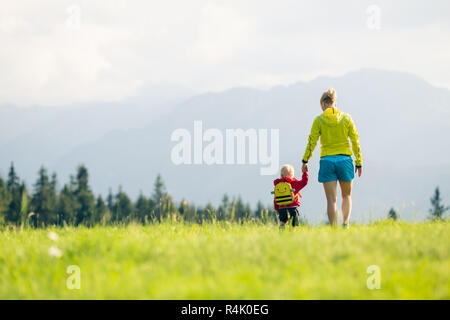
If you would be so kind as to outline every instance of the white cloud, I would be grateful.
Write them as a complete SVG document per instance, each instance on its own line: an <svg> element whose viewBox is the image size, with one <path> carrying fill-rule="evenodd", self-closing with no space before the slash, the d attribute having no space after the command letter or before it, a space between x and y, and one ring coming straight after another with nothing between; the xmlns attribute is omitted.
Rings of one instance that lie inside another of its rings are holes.
<svg viewBox="0 0 450 320"><path fill-rule="evenodd" d="M112 60L112 55L104 53L112 44L127 39L128 35L126 30L117 29L83 22L79 30L70 29L64 24L49 24L45 32L36 31L33 26L24 17L3 20L2 29L0 40L4 45L0 53L0 67L3 71L0 77L0 101L22 105L38 104L49 105L98 100L117 100L134 93L140 84L139 79L133 79ZM126 50L122 52L123 57L133 58L132 51Z"/></svg>
<svg viewBox="0 0 450 320"><path fill-rule="evenodd" d="M172 84L186 86L196 91L219 90L238 85L267 86L309 79L321 74L335 75L360 68L371 67L406 71L417 74L435 85L450 87L449 65L450 47L448 40L450 33L448 2L437 2L433 5L426 1L396 2L379 1L381 17L380 31L369 30L366 25L368 3L348 0L345 5L331 1L216 1L197 0L187 1L127 1L123 0L71 1L44 0L39 2L20 0L3 4L0 16L0 103L10 103L18 105L58 105L89 101L116 101L136 94L147 84ZM76 28L78 15L80 23Z"/></svg>
<svg viewBox="0 0 450 320"><path fill-rule="evenodd" d="M226 59L230 59L239 54L239 48L248 42L251 32L251 23L248 18L242 16L237 12L231 8L221 5L210 3L201 9L202 15L198 29L198 38L189 54L189 58L195 60L199 63L218 63Z"/></svg>

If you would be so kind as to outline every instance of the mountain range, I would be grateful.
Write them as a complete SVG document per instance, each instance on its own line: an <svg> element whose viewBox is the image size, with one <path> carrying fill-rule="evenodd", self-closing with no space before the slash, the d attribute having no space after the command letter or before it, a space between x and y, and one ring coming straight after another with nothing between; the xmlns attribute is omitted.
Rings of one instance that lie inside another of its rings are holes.
<svg viewBox="0 0 450 320"><path fill-rule="evenodd" d="M91 188L97 193L106 194L111 187L115 191L120 186L134 198L140 193L151 194L156 174L161 173L169 191L177 201L183 199L200 204L219 203L224 193L233 196L240 195L244 201L254 204L259 200L269 204L272 200L273 179L278 175L260 175L260 164L173 164L171 153L176 143L170 139L176 129L185 129L194 136L194 121L202 121L203 129L216 128L225 135L227 129L279 129L279 164L291 163L300 176L301 159L313 120L321 112L319 101L322 92L333 86L338 94L337 107L352 116L359 133L364 162L362 178L356 178L353 195L353 216L356 221L385 217L390 207L397 208L405 220L422 219L426 216L433 189L439 185L445 202L450 200L450 137L450 90L433 86L415 75L393 71L362 69L337 77L319 77L310 81L263 89L239 87L220 92L212 92L192 95L183 90L166 91L163 99L128 99L114 103L88 103L82 106L67 106L59 108L0 106L0 175L5 176L12 160L20 176L30 185L35 181L38 169L42 165L57 173L62 185L82 162L89 168ZM325 200L322 187L317 181L320 148L319 144L310 163L310 183L302 192L302 211L309 221L317 222L325 220Z"/></svg>

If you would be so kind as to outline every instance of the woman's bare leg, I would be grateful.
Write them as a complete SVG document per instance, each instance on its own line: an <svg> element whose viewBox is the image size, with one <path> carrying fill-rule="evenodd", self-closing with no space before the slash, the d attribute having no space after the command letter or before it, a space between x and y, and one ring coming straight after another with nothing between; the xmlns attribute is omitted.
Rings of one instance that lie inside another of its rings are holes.
<svg viewBox="0 0 450 320"><path fill-rule="evenodd" d="M339 181L341 189L342 195L342 204L343 224L348 226L351 213L352 205L351 195L352 189L352 181Z"/></svg>
<svg viewBox="0 0 450 320"><path fill-rule="evenodd" d="M333 226L337 224L337 210L336 206L337 200L337 181L329 181L331 182L327 182L323 183L324 188L327 200L327 212L330 224L331 225Z"/></svg>

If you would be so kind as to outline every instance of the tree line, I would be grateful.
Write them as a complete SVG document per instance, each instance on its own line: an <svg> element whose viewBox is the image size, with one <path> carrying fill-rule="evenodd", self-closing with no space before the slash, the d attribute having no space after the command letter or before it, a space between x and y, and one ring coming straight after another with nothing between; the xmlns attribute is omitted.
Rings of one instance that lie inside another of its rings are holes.
<svg viewBox="0 0 450 320"><path fill-rule="evenodd" d="M435 221L440 221L446 219L445 214L450 208L449 206L445 206L442 202L443 202L440 191L439 187L436 187L434 191L433 195L430 199L431 206L429 212L428 220ZM392 207L388 213L387 218L395 221L400 219L400 216L397 210Z"/></svg>
<svg viewBox="0 0 450 320"><path fill-rule="evenodd" d="M152 193L148 196L141 193L135 202L119 187L117 193L113 194L111 188L105 200L101 195L95 196L89 186L89 174L87 168L83 165L77 167L75 175L71 175L69 182L59 190L56 173L50 174L45 168L41 167L30 194L25 183L20 180L12 163L5 181L0 175L0 225L10 224L37 227L43 227L52 225L61 226L69 225L74 226L83 225L88 226L127 223L134 222L144 224L159 223L165 221L191 222L201 224L205 222L222 221L238 222L257 221L263 223L277 223L276 213L271 205L266 206L259 202L254 210L239 197L230 198L226 193L223 197L220 205L215 207L211 203L204 206L197 206L184 200L176 203L166 189L161 176L157 175ZM445 214L450 208L443 205L438 186L430 200L431 206L429 220L445 220ZM387 219L397 220L401 217L395 209L391 207ZM300 223L307 224L303 216Z"/></svg>
<svg viewBox="0 0 450 320"><path fill-rule="evenodd" d="M260 201L254 210L239 197L231 198L225 194L219 206L215 207L211 204L204 206L197 206L184 200L176 204L167 191L160 175L156 177L152 194L148 196L141 193L135 202L120 187L114 195L111 190L105 199L101 195L95 196L89 185L89 174L87 168L81 164L76 170L76 174L70 176L70 181L59 190L56 173L50 175L45 167L41 167L30 194L25 183L21 181L12 162L6 181L0 175L0 225L9 224L37 227L70 225L75 226L83 225L88 226L136 222L144 224L157 223L165 221L172 221L189 222L201 224L205 222L222 221L238 222L255 221L265 223L277 221L276 213L271 206L264 206Z"/></svg>

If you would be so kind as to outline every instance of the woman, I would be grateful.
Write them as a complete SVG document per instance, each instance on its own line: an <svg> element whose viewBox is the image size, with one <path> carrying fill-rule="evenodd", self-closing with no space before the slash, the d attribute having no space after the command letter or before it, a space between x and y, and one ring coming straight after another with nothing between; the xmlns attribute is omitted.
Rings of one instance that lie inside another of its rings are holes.
<svg viewBox="0 0 450 320"><path fill-rule="evenodd" d="M355 172L360 177L362 173L362 157L358 134L352 119L350 115L341 111L336 108L336 93L335 89L331 88L322 94L320 101L323 113L314 119L305 153L304 152L302 171L308 171L308 162L311 157L319 137L321 144L320 167L318 181L323 184L327 200L327 212L330 224L334 226L337 224L337 210L336 206L337 198L337 181L339 181L342 194L342 204L343 224L344 228L348 228L352 204L351 200L352 182ZM355 156L355 170L353 166L352 153L350 147L349 138L350 138L352 149Z"/></svg>

